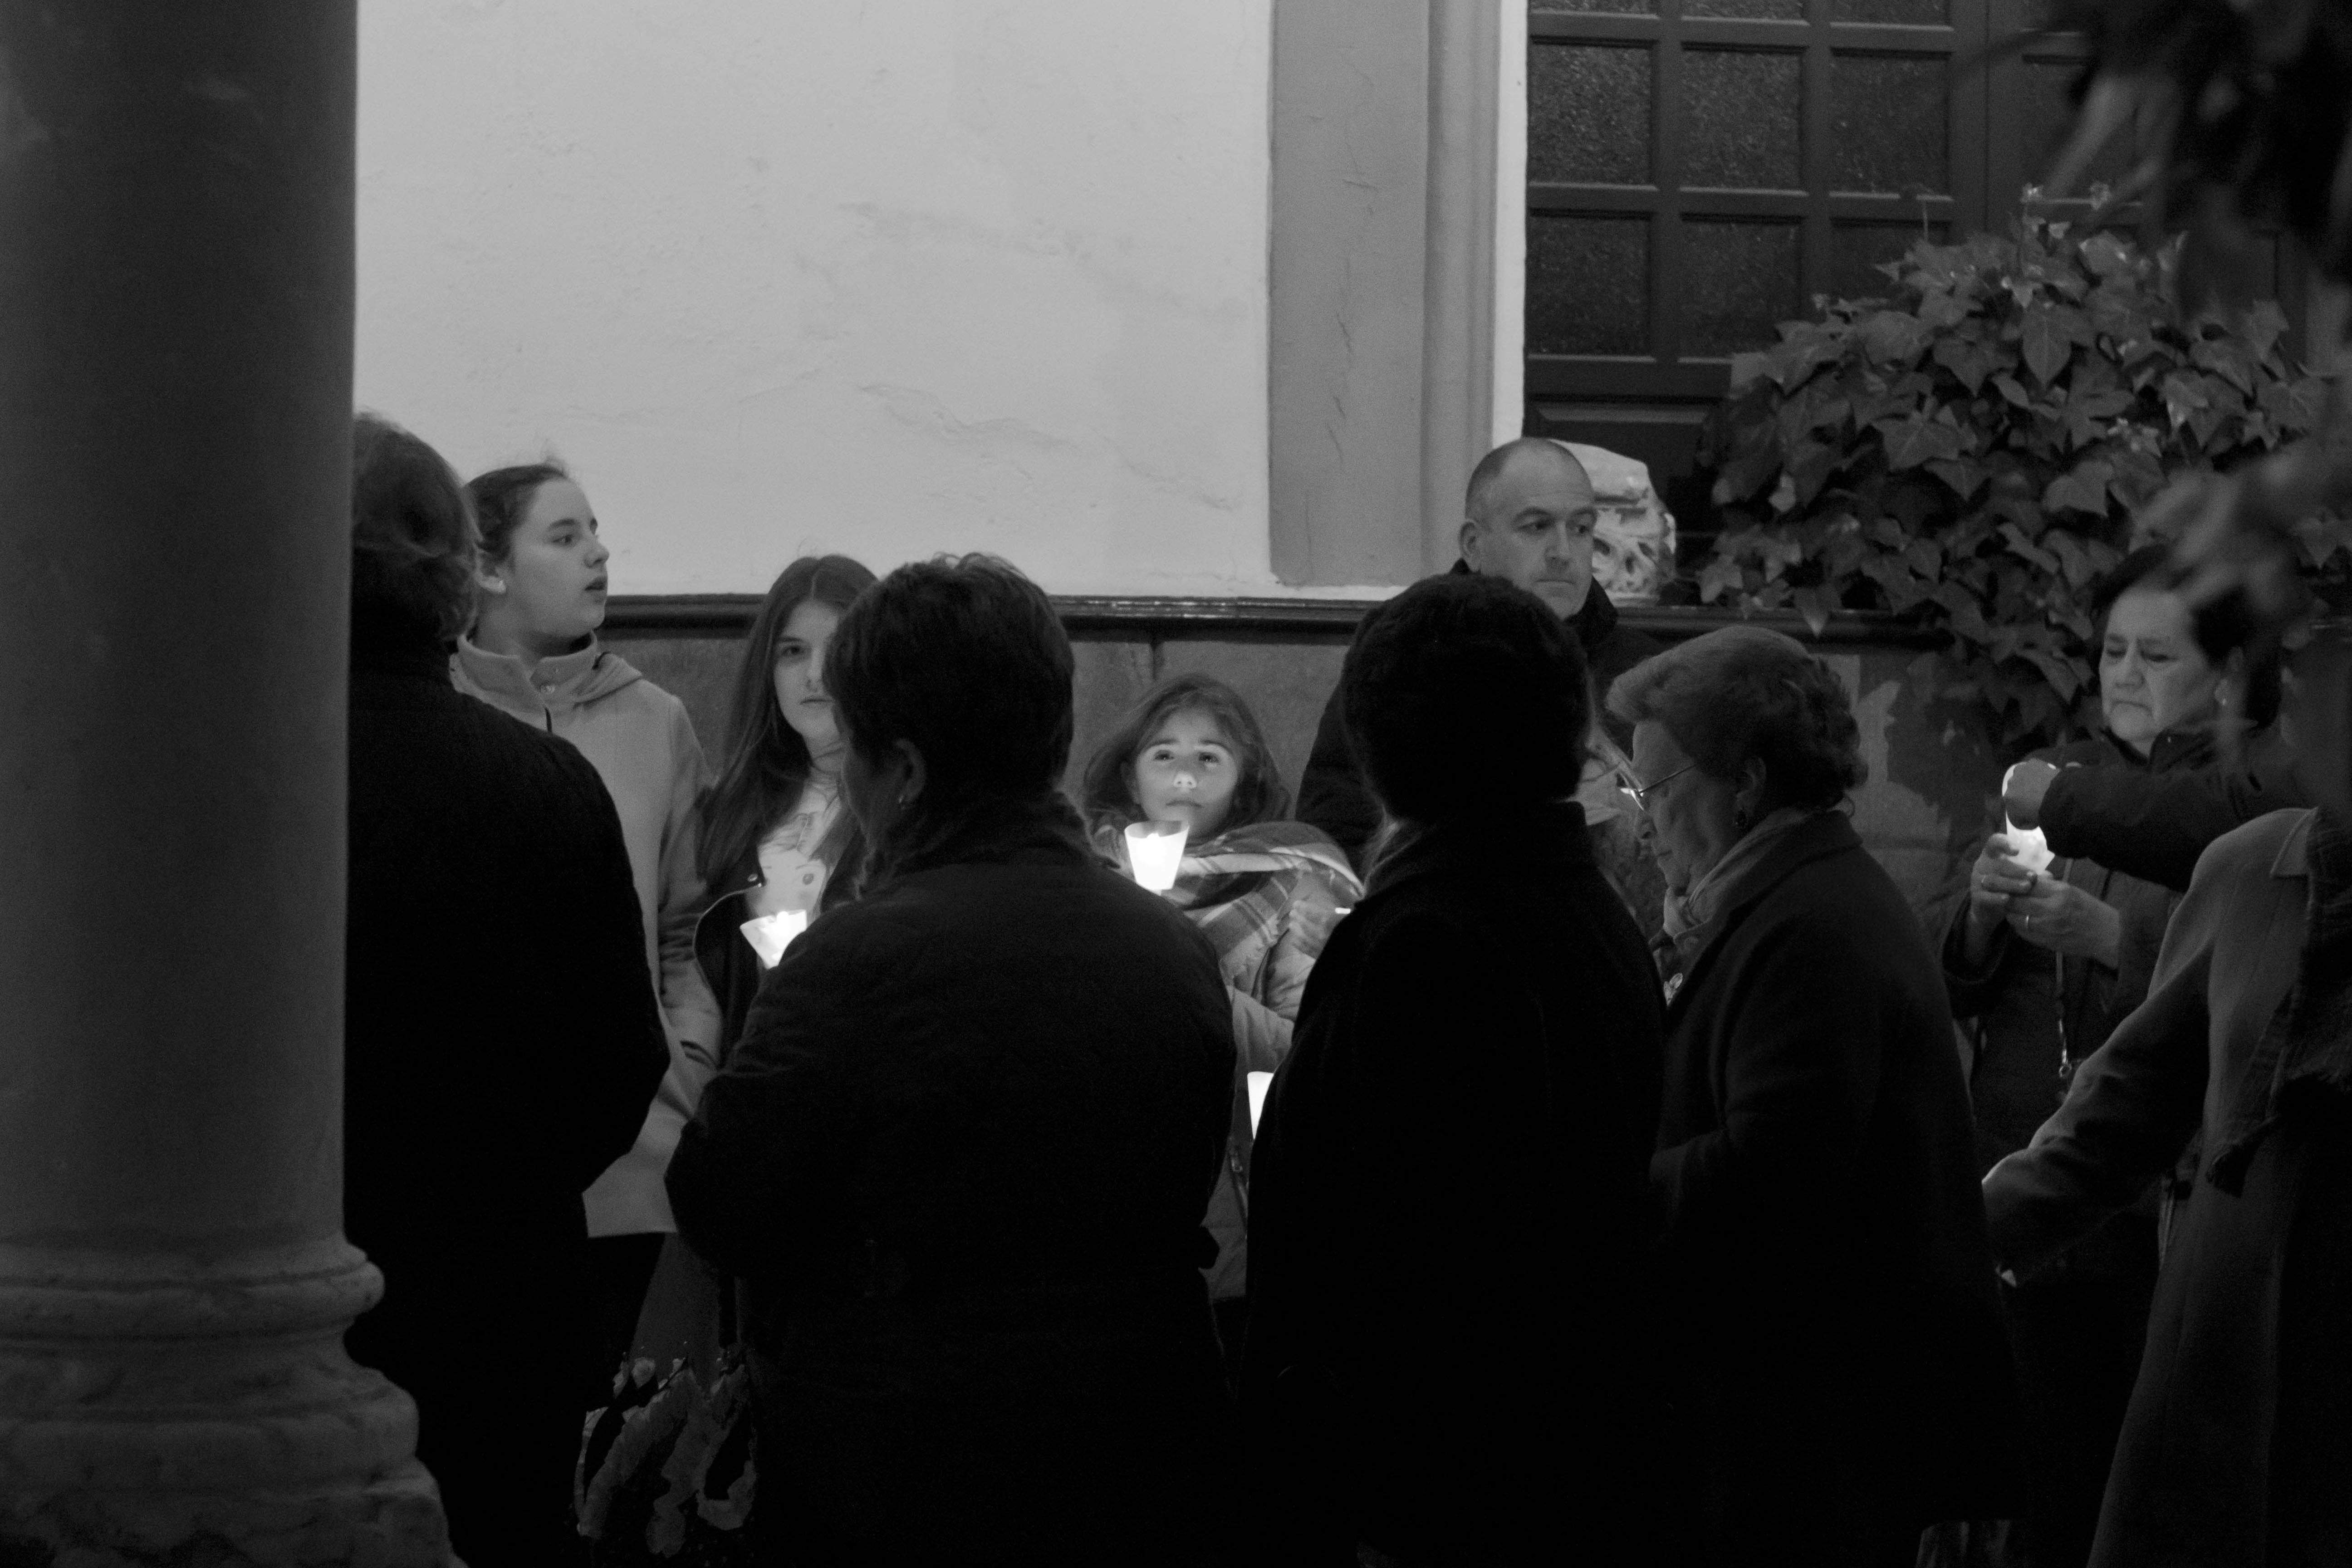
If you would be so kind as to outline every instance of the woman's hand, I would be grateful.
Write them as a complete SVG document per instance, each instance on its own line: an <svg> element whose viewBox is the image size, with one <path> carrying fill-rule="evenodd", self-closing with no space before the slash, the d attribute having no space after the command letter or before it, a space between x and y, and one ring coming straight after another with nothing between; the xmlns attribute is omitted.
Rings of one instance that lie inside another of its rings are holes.
<svg viewBox="0 0 2352 1568"><path fill-rule="evenodd" d="M2015 863L2010 840L1998 833L1988 838L1971 869L1969 892L1969 901L1963 940L1966 955L1971 963L1981 964L1989 952L1993 934L2009 914L2012 899L2031 891L2035 876Z"/></svg>
<svg viewBox="0 0 2352 1568"><path fill-rule="evenodd" d="M2089 958L2111 969L2116 968L2120 952L2121 917L2113 907L2079 888L2043 874L2032 879L2032 890L2011 897L2007 920L2012 930L2030 942L2066 956Z"/></svg>

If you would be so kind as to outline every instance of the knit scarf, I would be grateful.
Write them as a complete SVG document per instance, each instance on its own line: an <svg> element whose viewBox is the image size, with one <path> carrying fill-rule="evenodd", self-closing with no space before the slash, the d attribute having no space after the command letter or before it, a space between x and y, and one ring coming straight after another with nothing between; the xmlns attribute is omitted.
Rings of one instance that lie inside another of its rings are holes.
<svg viewBox="0 0 2352 1568"><path fill-rule="evenodd" d="M1361 887L1343 852L1321 832L1300 822L1263 822L1234 827L1190 848L1180 862L1177 883L1164 897L1192 916L1223 959L1256 939L1272 940L1289 907L1299 874L1320 876L1342 900L1361 897ZM1107 854L1118 856L1115 827L1097 838Z"/></svg>
<svg viewBox="0 0 2352 1568"><path fill-rule="evenodd" d="M1679 895L1669 890L1664 900L1662 941L1654 948L1670 994L1678 987L1679 975L1687 974L1716 935L1719 918L1748 875L1791 831L1811 819L1814 813L1790 805L1777 809L1757 823L1712 867Z"/></svg>
<svg viewBox="0 0 2352 1568"><path fill-rule="evenodd" d="M2241 1194L2248 1169L2264 1137L2291 1123L2325 1120L2352 1106L2352 821L2322 805L2314 816L2307 842L2308 888L2307 923L2296 983L2249 1060L2208 1173L2214 1185L2234 1194Z"/></svg>

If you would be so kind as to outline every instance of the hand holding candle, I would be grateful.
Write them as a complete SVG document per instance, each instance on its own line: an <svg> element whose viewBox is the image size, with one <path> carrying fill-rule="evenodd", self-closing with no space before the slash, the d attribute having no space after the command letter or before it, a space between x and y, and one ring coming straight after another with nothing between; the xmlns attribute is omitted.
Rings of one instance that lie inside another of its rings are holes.
<svg viewBox="0 0 2352 1568"><path fill-rule="evenodd" d="M2047 871L2053 858L2044 834L2040 827L2020 827L2012 818L2005 816L2004 837L2010 847L2010 857L2021 869L2036 874ZM2003 793L2006 799L2021 769L2029 765L2021 763L2011 766L2003 776ZM2046 763L2034 763L2034 767L2047 767Z"/></svg>
<svg viewBox="0 0 2352 1568"><path fill-rule="evenodd" d="M1130 825L1124 830L1129 858L1137 884L1155 893L1164 893L1174 887L1189 833L1184 823L1147 821Z"/></svg>

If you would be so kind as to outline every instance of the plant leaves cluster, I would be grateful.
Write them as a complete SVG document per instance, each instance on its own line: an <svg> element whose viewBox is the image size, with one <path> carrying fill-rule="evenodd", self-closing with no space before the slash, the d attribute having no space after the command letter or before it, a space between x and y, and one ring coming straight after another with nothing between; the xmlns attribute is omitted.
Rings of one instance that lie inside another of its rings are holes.
<svg viewBox="0 0 2352 1568"><path fill-rule="evenodd" d="M1698 459L1717 475L1714 494L1723 530L1696 575L1701 603L1800 611L1817 632L1836 609L1883 611L1951 634L1946 651L1916 670L1948 697L1983 703L2000 742L2044 743L2097 723L2089 588L2131 542L2131 515L2175 471L2229 466L2311 431L2323 414L2326 387L2281 352L2287 323L2275 306L2184 319L2168 303L2168 254L2152 255L2108 231L2081 234L2030 212L2009 238L1980 235L1948 247L1923 241L1882 270L1893 285L1886 299L1817 302L1816 319L1782 323L1779 344L1734 359L1730 395L1702 426Z"/></svg>

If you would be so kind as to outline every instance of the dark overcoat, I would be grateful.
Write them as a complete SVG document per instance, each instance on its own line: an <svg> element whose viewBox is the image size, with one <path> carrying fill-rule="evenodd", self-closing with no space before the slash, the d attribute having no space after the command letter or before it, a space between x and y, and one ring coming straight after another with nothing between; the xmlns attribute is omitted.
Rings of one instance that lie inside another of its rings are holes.
<svg viewBox="0 0 2352 1568"><path fill-rule="evenodd" d="M1664 1206L1663 1258L1676 1300L1681 1411L1710 1534L1707 1562L1858 1562L1893 1528L1910 1521L2007 1516L2017 1437L2014 1379L2000 1318L1967 1100L1938 965L1911 910L1841 814L1824 813L1791 830L1729 891L1710 942L1689 964L1669 1008L1663 1118L1651 1172Z"/></svg>
<svg viewBox="0 0 2352 1568"><path fill-rule="evenodd" d="M1656 1104L1662 1006L1643 940L1594 864L1580 809L1570 804L1427 829L1395 851L1326 947L1308 983L1290 1053L1272 1085L1255 1155L1244 1405L1258 1458L1270 1561L1309 1561L1364 1539L1413 1563L1577 1560L1636 1563L1655 1545L1655 1385L1645 1331L1651 1209L1645 1171Z"/></svg>
<svg viewBox="0 0 2352 1568"><path fill-rule="evenodd" d="M1230 1005L1213 949L1184 914L1096 860L1066 805L1045 800L996 812L814 921L764 981L743 1034L684 1132L667 1179L681 1234L701 1255L747 1282L745 1328L761 1414L762 1508L780 1559L830 1562L1187 1562L1231 1531L1219 1482L1222 1384L1201 1268L1214 1254L1200 1223L1223 1154L1234 1065Z"/></svg>
<svg viewBox="0 0 2352 1568"><path fill-rule="evenodd" d="M344 1218L346 1233L384 1273L384 1296L346 1338L355 1360L382 1370L417 1399L420 1456L439 1480L457 1552L477 1563L558 1562L576 1542L570 1521L571 1472L588 1405L583 1190L633 1143L668 1058L647 967L631 869L615 810L593 766L572 746L453 689L432 627L359 606L354 615L350 705L349 863L344 1047Z"/></svg>
<svg viewBox="0 0 2352 1568"><path fill-rule="evenodd" d="M2042 1263L2126 1204L2201 1130L2203 1163L2159 1277L2145 1359L2119 1441L2091 1560L2095 1568L2202 1568L2208 1564L2315 1564L2352 1559L2352 1117L2295 1118L2270 1131L2232 1191L2212 1179L2243 1096L2261 1097L2273 1080L2260 1056L2298 981L2315 881L2310 846L2319 814L2305 810L2272 813L2216 840L2205 853L2168 932L2148 996L2076 1073L2065 1103L2026 1148L2004 1160L1985 1180L1986 1199L2000 1256L2022 1269Z"/></svg>

